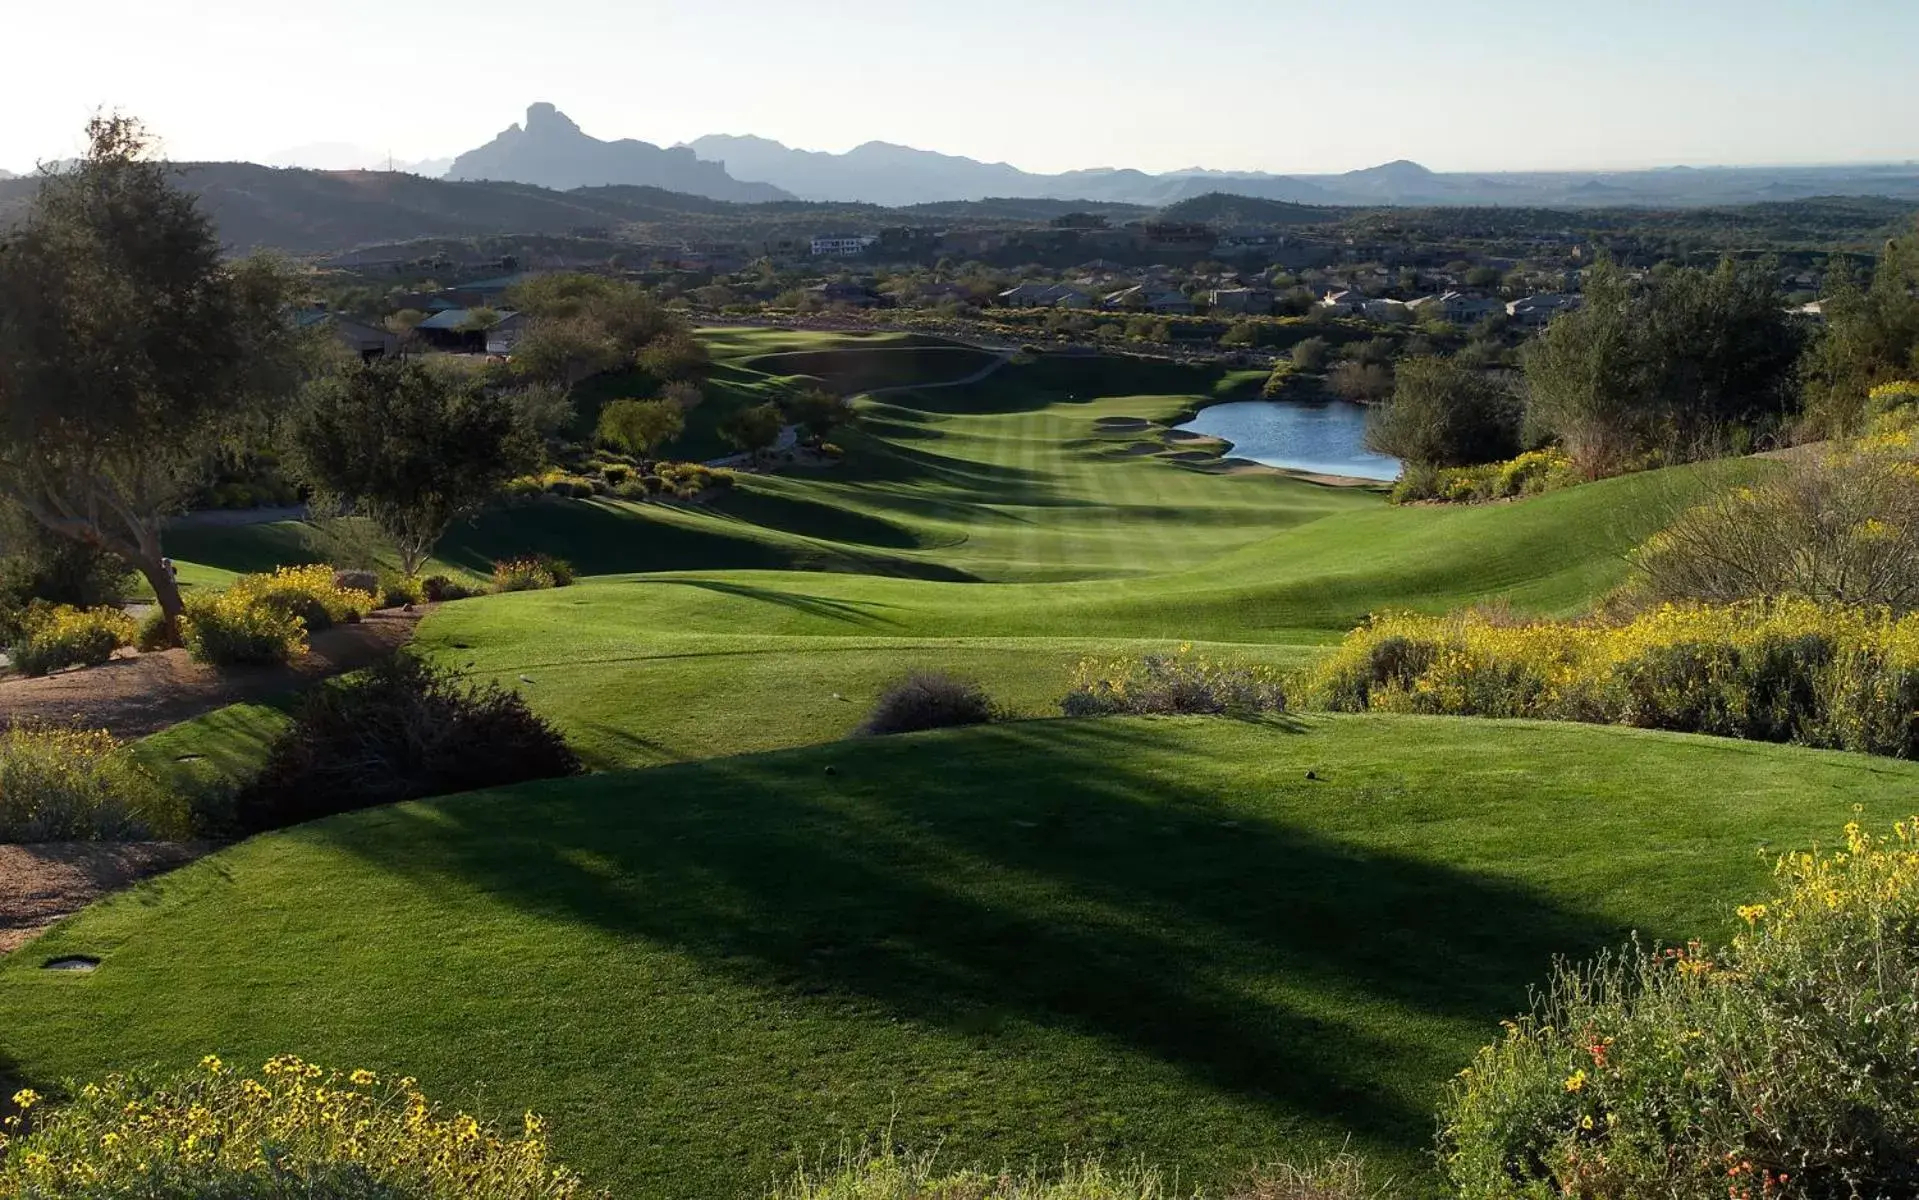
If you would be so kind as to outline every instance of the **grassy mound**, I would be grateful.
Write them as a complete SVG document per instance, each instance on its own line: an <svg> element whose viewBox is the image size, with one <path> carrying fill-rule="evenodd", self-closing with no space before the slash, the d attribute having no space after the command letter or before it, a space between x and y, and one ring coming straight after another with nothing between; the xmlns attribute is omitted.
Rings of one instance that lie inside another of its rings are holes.
<svg viewBox="0 0 1919 1200"><path fill-rule="evenodd" d="M1215 719L1056 721L880 739L376 810L253 840L86 913L0 966L0 1059L35 1086L141 1063L185 1068L209 1051L243 1062L285 1052L411 1072L450 1102L502 1121L529 1105L553 1117L560 1155L618 1194L704 1197L748 1193L778 1178L796 1148L812 1154L884 1128L955 1163L1057 1162L1062 1149L1160 1163L1192 1183L1222 1180L1259 1159L1306 1159L1344 1140L1420 1182L1439 1089L1560 954L1586 954L1638 930L1652 937L1713 933L1767 872L1757 848L1809 842L1864 806L1879 813L1910 799L1919 764L1603 728L1363 715L1262 724ZM71 978L38 967L69 953L99 956L99 971Z"/></svg>

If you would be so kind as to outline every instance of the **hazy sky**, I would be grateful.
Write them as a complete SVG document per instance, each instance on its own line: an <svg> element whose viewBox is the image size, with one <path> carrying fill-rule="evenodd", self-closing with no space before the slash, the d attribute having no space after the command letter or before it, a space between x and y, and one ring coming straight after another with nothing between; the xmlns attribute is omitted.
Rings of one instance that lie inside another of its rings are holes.
<svg viewBox="0 0 1919 1200"><path fill-rule="evenodd" d="M254 0L0 0L8 53L0 74L0 166L17 171L75 151L87 115L104 105L141 116L177 159L263 159L311 143L352 143L407 159L451 155L487 140L537 100L551 100L594 135L672 143L710 132L755 133L807 148L838 150L875 138L1049 171L1106 165L1334 172L1409 157L1441 171L1919 159L1919 0L828 0L463 0L450 4L355 0L302 5Z"/></svg>

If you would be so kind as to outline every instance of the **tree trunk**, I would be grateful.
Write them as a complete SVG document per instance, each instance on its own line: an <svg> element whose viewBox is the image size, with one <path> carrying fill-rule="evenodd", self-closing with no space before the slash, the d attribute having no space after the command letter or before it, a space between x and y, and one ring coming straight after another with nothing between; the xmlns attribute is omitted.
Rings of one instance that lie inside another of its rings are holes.
<svg viewBox="0 0 1919 1200"><path fill-rule="evenodd" d="M158 554L143 554L132 558L132 565L145 577L152 589L169 630L168 644L180 645L180 622L184 609L183 601L177 580Z"/></svg>

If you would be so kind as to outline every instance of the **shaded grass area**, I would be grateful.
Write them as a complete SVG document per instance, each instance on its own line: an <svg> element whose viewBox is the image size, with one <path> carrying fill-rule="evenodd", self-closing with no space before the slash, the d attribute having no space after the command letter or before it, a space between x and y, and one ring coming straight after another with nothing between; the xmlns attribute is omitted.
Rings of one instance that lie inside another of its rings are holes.
<svg viewBox="0 0 1919 1200"><path fill-rule="evenodd" d="M259 839L89 911L0 967L0 1050L36 1086L145 1062L184 1067L211 1050L238 1062L280 1053L418 1074L432 1093L504 1120L531 1106L555 1118L559 1152L621 1195L748 1195L781 1172L784 1156L882 1130L960 1162L1057 1161L1062 1150L1162 1163L1187 1183L1221 1182L1257 1159L1309 1157L1346 1139L1423 1192L1432 1100L1559 953L1585 954L1637 930L1664 939L1725 931L1730 902L1762 886L1762 850L1826 836L1860 803L1873 813L1905 805L1919 774L1915 764L1603 728L1362 716L1259 723L1206 720L1043 722L889 739L574 781L371 812ZM68 979L37 969L47 957L78 952L104 959L96 974Z"/></svg>

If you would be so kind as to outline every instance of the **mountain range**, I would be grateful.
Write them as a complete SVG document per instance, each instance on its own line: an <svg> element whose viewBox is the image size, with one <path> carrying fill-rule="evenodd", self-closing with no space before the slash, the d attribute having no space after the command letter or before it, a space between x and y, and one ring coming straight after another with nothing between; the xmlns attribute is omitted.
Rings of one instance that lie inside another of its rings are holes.
<svg viewBox="0 0 1919 1200"><path fill-rule="evenodd" d="M1919 164L1820 167L1669 168L1637 171L1438 173L1407 159L1335 175L1282 175L1194 168L1158 174L1123 168L1100 168L1048 174L885 142L869 142L843 153L802 150L756 136L708 135L669 149L636 140L606 141L592 137L550 103L540 103L490 143L454 159L447 178L505 180L563 190L598 185L641 185L742 203L796 199L901 206L989 198L1039 198L1163 207L1202 195L1221 193L1310 205L1375 206L1685 206L1790 200L1823 195L1919 196Z"/></svg>
<svg viewBox="0 0 1919 1200"><path fill-rule="evenodd" d="M741 204L793 199L793 194L763 182L743 182L731 176L722 164L699 159L693 150L683 147L668 149L632 139L608 142L589 135L550 103L536 103L527 110L525 125L513 124L486 145L457 156L444 176L453 181L489 180L528 183L556 190L612 185L649 186Z"/></svg>

